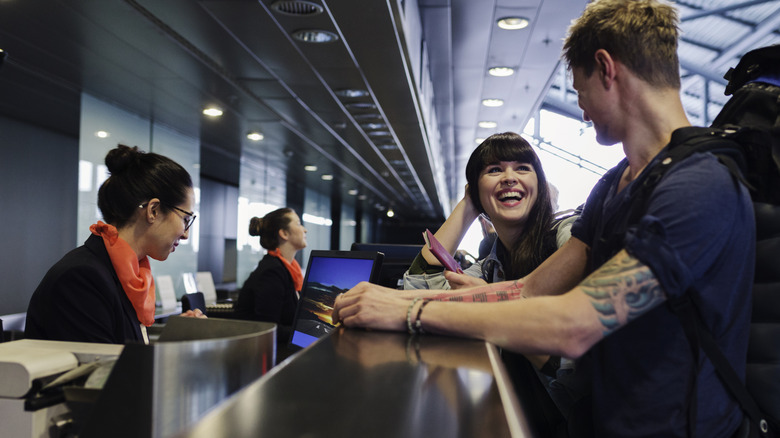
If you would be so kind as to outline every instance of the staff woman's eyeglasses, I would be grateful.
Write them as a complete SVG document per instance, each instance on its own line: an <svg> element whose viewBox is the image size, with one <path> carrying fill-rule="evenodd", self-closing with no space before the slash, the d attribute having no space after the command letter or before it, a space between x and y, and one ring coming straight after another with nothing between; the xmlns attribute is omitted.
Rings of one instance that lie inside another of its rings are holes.
<svg viewBox="0 0 780 438"><path fill-rule="evenodd" d="M185 231L187 231L191 226L194 222L197 216L193 212L189 212L180 208L174 206L170 206L179 212L183 213L185 216L182 217L185 223Z"/></svg>
<svg viewBox="0 0 780 438"><path fill-rule="evenodd" d="M184 220L185 226L185 231L189 230L195 220L197 216L192 212L187 211L182 209L175 206L170 205L168 206L184 214L184 216L180 216ZM145 208L149 203L139 204L139 208Z"/></svg>

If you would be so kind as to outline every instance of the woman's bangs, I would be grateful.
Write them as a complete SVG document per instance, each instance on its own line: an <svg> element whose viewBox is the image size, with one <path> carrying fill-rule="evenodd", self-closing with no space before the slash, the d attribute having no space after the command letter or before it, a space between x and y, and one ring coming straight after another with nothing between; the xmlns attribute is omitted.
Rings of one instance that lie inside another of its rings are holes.
<svg viewBox="0 0 780 438"><path fill-rule="evenodd" d="M532 148L526 142L495 142L485 149L483 156L483 163L485 166L503 161L516 161L526 163L536 164L539 160Z"/></svg>

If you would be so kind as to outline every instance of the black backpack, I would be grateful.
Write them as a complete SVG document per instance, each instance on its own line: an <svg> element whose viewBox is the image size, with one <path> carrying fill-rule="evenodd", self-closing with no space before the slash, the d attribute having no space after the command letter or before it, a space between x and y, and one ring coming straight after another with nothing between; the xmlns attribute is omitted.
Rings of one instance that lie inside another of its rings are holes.
<svg viewBox="0 0 780 438"><path fill-rule="evenodd" d="M662 152L658 164L651 169L641 185L632 192L633 201L624 224L611 224L619 229L638 222L647 207L652 191L669 168L695 152L712 152L728 167L734 179L743 182L750 191L756 218L756 266L754 282L753 303L745 383L740 380L702 321L689 293L668 302L680 319L691 345L694 357L698 359L700 350L710 359L720 377L747 415L739 436L766 437L780 436L780 331L780 87L771 83L780 83L780 44L751 51L725 77L729 82L725 94L733 94L709 128L688 128L685 136L680 136ZM691 400L689 407L689 435L695 435L696 400ZM607 240L622 238L621 234L608 235Z"/></svg>

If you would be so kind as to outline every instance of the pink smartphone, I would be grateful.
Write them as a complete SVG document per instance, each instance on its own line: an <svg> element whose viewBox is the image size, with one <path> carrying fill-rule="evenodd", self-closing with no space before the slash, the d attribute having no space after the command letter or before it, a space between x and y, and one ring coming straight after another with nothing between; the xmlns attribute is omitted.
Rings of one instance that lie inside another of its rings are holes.
<svg viewBox="0 0 780 438"><path fill-rule="evenodd" d="M459 273L463 273L458 262L454 258L441 244L427 228L423 233L423 237L427 247L443 266L448 270Z"/></svg>

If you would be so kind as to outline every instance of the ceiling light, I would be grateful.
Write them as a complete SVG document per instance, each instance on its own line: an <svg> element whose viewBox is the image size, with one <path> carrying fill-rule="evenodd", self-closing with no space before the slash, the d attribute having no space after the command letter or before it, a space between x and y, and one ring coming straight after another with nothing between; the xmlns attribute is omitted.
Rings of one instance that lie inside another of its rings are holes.
<svg viewBox="0 0 780 438"><path fill-rule="evenodd" d="M350 189L348 192L348 194L352 196L356 196L358 194L358 190L356 189Z"/></svg>
<svg viewBox="0 0 780 438"><path fill-rule="evenodd" d="M529 25L529 19L524 17L505 17L498 20L497 24L499 28L507 30L517 30L525 28Z"/></svg>
<svg viewBox="0 0 780 438"><path fill-rule="evenodd" d="M351 103L348 103L344 105L349 109L357 110L370 109L376 109L376 105L374 103L364 102L355 102Z"/></svg>
<svg viewBox="0 0 780 438"><path fill-rule="evenodd" d="M247 134L247 138L250 140L255 141L260 141L264 139L264 135L258 132L254 131Z"/></svg>
<svg viewBox="0 0 780 438"><path fill-rule="evenodd" d="M389 210L388 208L387 214L386 212L387 217L391 218L394 217L394 212L392 208L390 208Z"/></svg>
<svg viewBox="0 0 780 438"><path fill-rule="evenodd" d="M481 121L477 123L480 128L492 129L497 127L497 123L493 121Z"/></svg>
<svg viewBox="0 0 780 438"><path fill-rule="evenodd" d="M480 144L486 140L483 138L475 138L475 143L479 145Z"/></svg>
<svg viewBox="0 0 780 438"><path fill-rule="evenodd" d="M306 165L305 167L304 165L304 170L306 171L313 172L318 170L316 169L318 169L316 165Z"/></svg>
<svg viewBox="0 0 780 438"><path fill-rule="evenodd" d="M365 200L367 199L367 195L359 195L358 198L360 200Z"/></svg>
<svg viewBox="0 0 780 438"><path fill-rule="evenodd" d="M337 96L348 98L355 98L364 97L369 95L368 91L360 89L341 89L334 92Z"/></svg>
<svg viewBox="0 0 780 438"><path fill-rule="evenodd" d="M488 71L490 75L498 77L505 77L513 75L515 71L513 68L509 67L493 67L488 70Z"/></svg>
<svg viewBox="0 0 780 438"><path fill-rule="evenodd" d="M487 107L499 107L503 105L504 101L501 99L489 98L491 99L484 99L482 100L482 104Z"/></svg>
<svg viewBox="0 0 780 438"><path fill-rule="evenodd" d="M355 120L361 121L370 120L380 119L381 117L379 114L375 113L367 113L363 114L357 114L353 116Z"/></svg>
<svg viewBox="0 0 780 438"><path fill-rule="evenodd" d="M393 143L387 143L385 144L381 144L377 146L378 149L383 150L393 150L397 148L395 144Z"/></svg>
<svg viewBox="0 0 780 438"><path fill-rule="evenodd" d="M299 0L280 0L271 4L271 8L278 12L288 15L299 16L310 16L319 14L323 12L323 7L311 1Z"/></svg>
<svg viewBox="0 0 780 438"><path fill-rule="evenodd" d="M321 177L322 180L329 181L334 179L334 176L329 174L323 174Z"/></svg>
<svg viewBox="0 0 780 438"><path fill-rule="evenodd" d="M324 30L312 29L303 29L292 32L292 36L293 38L303 42L312 43L326 43L333 42L338 40L338 36L334 33L329 31Z"/></svg>
<svg viewBox="0 0 780 438"><path fill-rule="evenodd" d="M392 134L388 131L372 131L367 134L371 137L376 137L389 136Z"/></svg>
<svg viewBox="0 0 780 438"><path fill-rule="evenodd" d="M101 130L96 132L95 131L95 136L99 138L106 138L110 136L110 133L106 131Z"/></svg>
<svg viewBox="0 0 780 438"><path fill-rule="evenodd" d="M209 107L203 110L203 114L209 116L214 117L218 117L222 115L223 111L220 109L216 107Z"/></svg>
<svg viewBox="0 0 780 438"><path fill-rule="evenodd" d="M363 129L368 130L374 130L387 128L387 124L380 122L373 122L371 123L364 123L360 125Z"/></svg>

